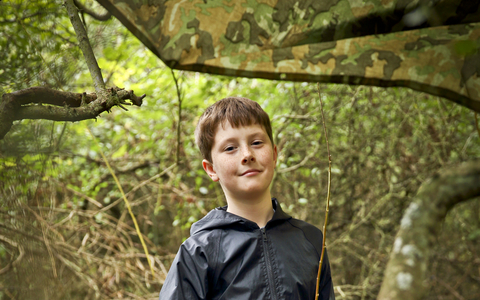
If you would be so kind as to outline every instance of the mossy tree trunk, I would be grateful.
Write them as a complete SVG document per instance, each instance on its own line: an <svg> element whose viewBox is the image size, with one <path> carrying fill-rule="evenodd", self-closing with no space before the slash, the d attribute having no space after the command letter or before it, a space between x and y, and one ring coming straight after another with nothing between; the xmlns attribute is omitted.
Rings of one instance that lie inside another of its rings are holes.
<svg viewBox="0 0 480 300"><path fill-rule="evenodd" d="M401 221L400 229L396 236L380 292L377 299L386 300L400 300L407 299L411 300L422 299L426 291L427 261L433 251L433 247L441 224L449 210L461 202L480 196L480 161L462 163L462 164L440 172L421 186L416 197L406 211Z"/></svg>

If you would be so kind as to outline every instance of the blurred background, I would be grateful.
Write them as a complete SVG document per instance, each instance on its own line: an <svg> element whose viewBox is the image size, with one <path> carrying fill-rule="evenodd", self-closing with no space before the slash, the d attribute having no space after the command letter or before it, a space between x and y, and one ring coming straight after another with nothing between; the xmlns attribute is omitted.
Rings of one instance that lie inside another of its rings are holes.
<svg viewBox="0 0 480 300"><path fill-rule="evenodd" d="M319 96L323 100L332 158L332 188L327 243L337 299L363 300L376 298L390 250L402 216L420 185L440 168L480 157L480 139L475 127L474 112L445 99L408 89L322 84L318 92L316 84L229 77L170 70L114 18L102 23L89 18L86 22L91 42L108 86L116 85L146 95L142 107L130 107L128 112L116 108L94 120L71 123L40 120L24 120L15 124L0 144L0 299L156 299L177 249L189 235L190 226L212 209L226 204L220 186L210 180L202 169L200 153L195 146L193 133L197 120L206 107L227 96L244 96L258 102L271 117L279 158L271 190L287 213L323 228L328 162L321 120ZM20 1L0 4L0 94L7 93L33 86L43 86L71 92L94 92L92 82L64 8L56 1L40 1L28 4ZM480 299L480 203L478 199L458 206L448 213L429 263L428 299ZM100 153L105 154L126 193L153 261L155 274L151 274L143 249L120 192ZM179 100L173 74L178 81Z"/></svg>

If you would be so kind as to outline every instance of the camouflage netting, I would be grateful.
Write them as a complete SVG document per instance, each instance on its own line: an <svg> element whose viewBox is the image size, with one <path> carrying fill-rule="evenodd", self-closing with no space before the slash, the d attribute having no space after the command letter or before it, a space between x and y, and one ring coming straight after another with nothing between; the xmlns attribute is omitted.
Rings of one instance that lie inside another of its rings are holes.
<svg viewBox="0 0 480 300"><path fill-rule="evenodd" d="M226 75L301 81L359 84L383 86L403 86L441 96L480 112L480 1L461 0L427 1L415 0L215 0L98 0L163 61L172 68Z"/></svg>

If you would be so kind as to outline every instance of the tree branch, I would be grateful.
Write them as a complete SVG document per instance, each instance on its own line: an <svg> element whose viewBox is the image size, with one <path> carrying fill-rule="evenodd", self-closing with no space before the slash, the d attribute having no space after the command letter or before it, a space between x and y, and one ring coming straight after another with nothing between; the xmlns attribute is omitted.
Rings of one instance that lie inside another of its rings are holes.
<svg viewBox="0 0 480 300"><path fill-rule="evenodd" d="M109 11L102 15L95 12L87 8L87 7L77 0L74 0L74 4L76 5L79 10L87 14L93 18L99 21L106 21L110 19L112 15L111 14Z"/></svg>
<svg viewBox="0 0 480 300"><path fill-rule="evenodd" d="M4 274L5 273L10 270L10 268L17 265L22 259L25 253L24 248L20 245L18 244L14 241L4 236L0 235L0 240L9 244L12 246L17 248L19 252L19 254L17 258L13 261L8 263L7 266L1 269L0 270L0 275Z"/></svg>
<svg viewBox="0 0 480 300"><path fill-rule="evenodd" d="M10 93L3 94L0 103L0 139L3 139L6 134L11 128L13 121L24 119L44 119L58 121L77 121L95 118L105 111L110 111L113 106L118 106L125 110L128 110L122 105L134 105L141 106L145 94L139 97L135 95L133 91L129 91L116 87L107 90L99 67L95 57L84 26L79 17L74 1L80 4L75 0L65 0L64 4L78 39L80 48L84 56L95 86L96 93L78 93L64 92L42 87L34 87ZM125 101L130 99L130 104ZM21 19L17 15L17 21ZM78 5L85 10L85 7Z"/></svg>
<svg viewBox="0 0 480 300"><path fill-rule="evenodd" d="M174 80L176 89L179 107L178 112L177 134L177 139L176 160L176 164L179 165L180 157L181 136L181 131L182 111L182 100L181 93L177 78L176 77L174 73L173 69L170 69L172 76Z"/></svg>
<svg viewBox="0 0 480 300"><path fill-rule="evenodd" d="M316 155L319 147L319 145L317 145L314 150L310 152L307 156L305 156L301 162L295 165L281 169L277 170L277 173L281 174L296 170L302 167L308 162L309 162L312 157Z"/></svg>
<svg viewBox="0 0 480 300"><path fill-rule="evenodd" d="M94 93L85 94L79 93L66 92L55 90L50 88L42 87L33 87L14 92L10 94L5 94L9 97L13 97L15 102L19 105L24 105L36 103L41 104L48 104L60 106L81 107L82 95L84 96L84 103L87 104L97 99L97 95Z"/></svg>
<svg viewBox="0 0 480 300"><path fill-rule="evenodd" d="M480 128L478 118L478 116L477 112L474 112L475 124L476 129L477 129L478 136L480 139Z"/></svg>
<svg viewBox="0 0 480 300"><path fill-rule="evenodd" d="M93 79L96 93L99 94L105 89L105 86L101 72L95 57L91 46L86 32L84 27L78 15L77 8L72 0L65 0L65 6L67 10L70 20L73 26L79 42L79 46L84 56L92 78Z"/></svg>
<svg viewBox="0 0 480 300"><path fill-rule="evenodd" d="M480 196L480 161L462 164L446 170L434 176L431 180L424 183L420 188L417 195L406 211L402 219L400 229L397 234L386 270L380 293L377 299L387 300L414 299L422 300L425 293L425 282L427 271L427 263L440 226L448 211L456 205L467 200Z"/></svg>
<svg viewBox="0 0 480 300"><path fill-rule="evenodd" d="M317 83L317 90L320 102L320 106L322 118L322 123L324 131L329 164L328 167L327 193L326 207L325 212L325 219L323 229L322 251L320 258L318 271L317 276L316 292L315 296L315 300L317 300L319 296L319 291L321 276L321 271L324 257L326 249L326 237L328 221L330 200L331 194L331 171L332 161L330 152L329 147L329 143L327 131L323 109L323 103L322 98L320 92L320 85L321 84Z"/></svg>
<svg viewBox="0 0 480 300"><path fill-rule="evenodd" d="M109 111L115 106L119 106L124 109L123 105L132 105L141 106L145 94L141 96L136 96L132 90L129 91L116 87L106 90L100 98L95 93L87 94L74 93L57 91L52 89L40 87L34 87L18 91L11 93L4 94L0 103L0 139L2 139L9 130L15 120L28 119L44 119L58 121L77 121L95 118L103 112ZM131 104L125 101L130 100Z"/></svg>

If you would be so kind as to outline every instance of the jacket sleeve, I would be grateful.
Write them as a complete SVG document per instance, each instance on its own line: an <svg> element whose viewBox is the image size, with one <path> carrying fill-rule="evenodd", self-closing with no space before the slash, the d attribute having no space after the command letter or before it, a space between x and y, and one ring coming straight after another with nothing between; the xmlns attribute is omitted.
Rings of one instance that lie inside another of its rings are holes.
<svg viewBox="0 0 480 300"><path fill-rule="evenodd" d="M335 300L335 298L333 284L331 276L330 264L328 258L327 251L325 248L324 262L323 260L322 266L320 282L319 295L319 299L326 300Z"/></svg>
<svg viewBox="0 0 480 300"><path fill-rule="evenodd" d="M159 296L159 300L179 300L190 299L195 300L206 299L208 291L208 263L204 252L200 247L188 242L188 240L183 244L182 244L174 260L164 283Z"/></svg>
<svg viewBox="0 0 480 300"><path fill-rule="evenodd" d="M319 293L319 299L324 300L335 300L333 281L332 281L330 265L327 252L325 248L324 262L323 260L322 266L320 282ZM305 236L310 243L314 246L317 252L318 258L320 258L323 245L323 234L319 229L314 226L299 220L293 219L288 222L292 223L295 227L299 228L304 232ZM316 288L316 277L315 280L315 286L312 288Z"/></svg>

